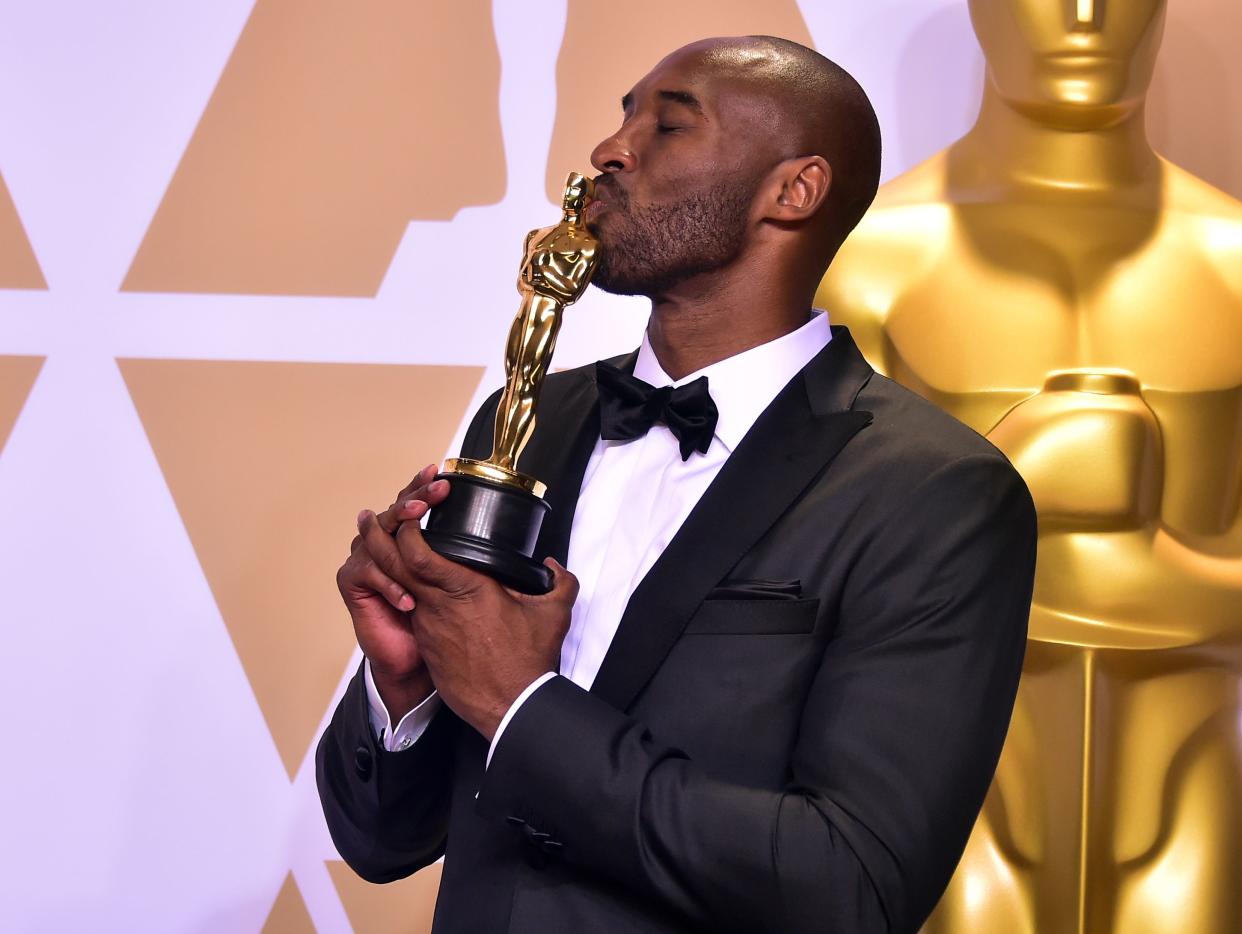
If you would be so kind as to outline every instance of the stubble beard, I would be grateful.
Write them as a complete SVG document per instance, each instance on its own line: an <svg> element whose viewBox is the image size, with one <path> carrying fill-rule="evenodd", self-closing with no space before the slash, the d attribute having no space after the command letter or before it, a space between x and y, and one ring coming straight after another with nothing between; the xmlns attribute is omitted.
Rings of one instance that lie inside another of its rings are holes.
<svg viewBox="0 0 1242 934"><path fill-rule="evenodd" d="M688 279L720 269L737 259L744 247L750 204L750 192L735 183L722 183L710 189L690 195L675 203L635 206L617 189L609 189L609 215L605 214L606 223L595 231L601 242L601 258L592 282L607 293L653 297L665 293Z"/></svg>

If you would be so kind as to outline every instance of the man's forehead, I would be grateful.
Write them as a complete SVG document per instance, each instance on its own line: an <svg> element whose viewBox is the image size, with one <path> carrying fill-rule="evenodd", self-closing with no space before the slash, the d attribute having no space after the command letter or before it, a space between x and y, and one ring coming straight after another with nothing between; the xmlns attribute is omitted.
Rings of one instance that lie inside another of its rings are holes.
<svg viewBox="0 0 1242 934"><path fill-rule="evenodd" d="M656 95L670 98L670 93L688 92L706 105L723 103L722 99L751 97L761 94L757 72L773 62L771 52L738 44L736 39L706 39L679 48L665 57L626 94L624 100L631 100L643 95Z"/></svg>

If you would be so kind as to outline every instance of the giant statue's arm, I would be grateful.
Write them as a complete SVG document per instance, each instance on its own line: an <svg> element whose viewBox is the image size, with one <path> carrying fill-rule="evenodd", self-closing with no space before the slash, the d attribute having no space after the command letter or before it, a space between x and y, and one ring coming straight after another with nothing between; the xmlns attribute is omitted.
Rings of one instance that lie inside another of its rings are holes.
<svg viewBox="0 0 1242 934"><path fill-rule="evenodd" d="M1156 648L1199 643L1242 630L1242 559L1207 555L1192 547L1163 521L1160 512L1163 459L1159 422L1138 395L1046 389L1015 406L989 433L988 438L1006 453L1029 485L1041 516L1040 556L1031 625L1033 638L1132 648Z"/></svg>
<svg viewBox="0 0 1242 934"><path fill-rule="evenodd" d="M1221 351L1236 361L1242 354L1242 307L1242 206L1232 198L1213 191L1212 211L1206 211L1202 220L1201 245L1202 255L1219 281L1226 285L1232 295L1230 320L1225 325L1231 338L1220 343ZM1234 493L1236 504L1225 547L1211 549L1214 553L1227 555L1242 564L1242 463L1239 464ZM1242 447L1242 437L1230 439L1216 439L1218 443L1230 443ZM1201 186L1202 180L1193 179L1195 184ZM1242 433L1242 424L1236 429ZM1183 170L1177 169L1179 174L1184 175ZM1242 578L1242 569L1237 575Z"/></svg>

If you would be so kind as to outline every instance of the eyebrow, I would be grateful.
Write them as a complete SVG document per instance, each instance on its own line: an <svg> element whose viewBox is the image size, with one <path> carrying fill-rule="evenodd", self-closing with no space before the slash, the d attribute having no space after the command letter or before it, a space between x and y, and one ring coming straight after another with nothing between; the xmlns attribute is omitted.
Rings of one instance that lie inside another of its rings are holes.
<svg viewBox="0 0 1242 934"><path fill-rule="evenodd" d="M677 90L660 90L656 93L659 99L685 105L702 116L704 112L702 105L698 98L690 92ZM623 111L628 110L633 102L633 93L628 93L621 98L621 104Z"/></svg>

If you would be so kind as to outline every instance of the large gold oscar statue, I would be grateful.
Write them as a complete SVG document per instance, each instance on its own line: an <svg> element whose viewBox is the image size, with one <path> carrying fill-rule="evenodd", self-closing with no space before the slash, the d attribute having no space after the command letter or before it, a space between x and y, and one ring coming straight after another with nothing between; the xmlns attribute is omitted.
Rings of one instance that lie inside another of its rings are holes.
<svg viewBox="0 0 1242 934"><path fill-rule="evenodd" d="M990 437L1025 475L1040 512L1040 550L1027 660L1014 718L996 778L961 864L926 931L962 934L1238 933L1242 923L1242 204L1157 156L1145 138L1144 101L1163 27L1164 0L970 0L972 18L989 64L978 124L957 143L888 185L827 274L817 300L851 330L873 364Z"/></svg>

